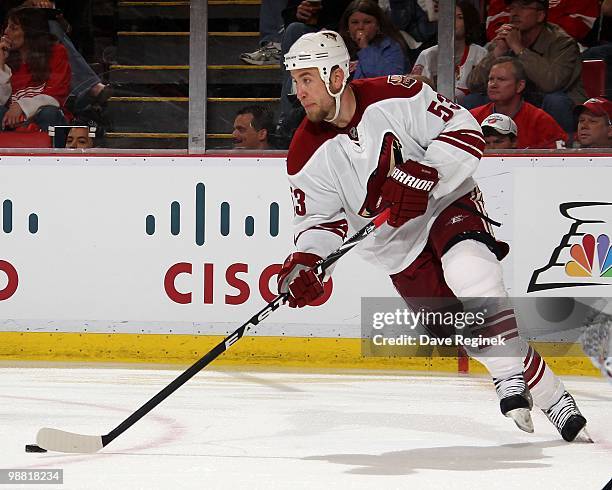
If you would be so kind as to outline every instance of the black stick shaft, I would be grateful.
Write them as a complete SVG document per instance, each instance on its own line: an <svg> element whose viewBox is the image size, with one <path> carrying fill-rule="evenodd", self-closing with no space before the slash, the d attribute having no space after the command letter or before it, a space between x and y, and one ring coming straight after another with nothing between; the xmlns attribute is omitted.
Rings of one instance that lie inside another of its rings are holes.
<svg viewBox="0 0 612 490"><path fill-rule="evenodd" d="M250 326L255 326L283 304L288 296L287 292L278 296L196 362L155 395L116 427L107 434L102 436L102 443L104 447L128 429L195 375L218 357L244 336ZM338 249L328 255L316 268L317 274L322 275L327 269L384 222L388 216L388 212L383 212L342 244Z"/></svg>
<svg viewBox="0 0 612 490"><path fill-rule="evenodd" d="M287 294L283 294L277 296L273 301L268 304L245 323L232 333L165 387L115 428L106 435L102 436L102 440L103 446L105 446L133 425L190 379L224 352L234 343L240 339L247 330L248 326L257 324L270 313L280 307L285 300Z"/></svg>

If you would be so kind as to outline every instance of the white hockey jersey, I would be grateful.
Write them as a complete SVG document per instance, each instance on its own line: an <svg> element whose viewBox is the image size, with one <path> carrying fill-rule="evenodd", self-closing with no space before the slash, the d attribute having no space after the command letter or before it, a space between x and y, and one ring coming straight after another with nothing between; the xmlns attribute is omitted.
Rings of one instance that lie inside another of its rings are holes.
<svg viewBox="0 0 612 490"><path fill-rule="evenodd" d="M392 169L393 159L398 163L411 159L437 169L440 180L431 192L426 213L397 228L384 224L374 232L374 237L363 242L357 249L366 259L380 265L389 274L400 272L410 264L423 249L427 241L429 230L438 214L451 203L476 187L472 177L484 150L484 140L478 124L468 111L408 76L393 75L388 77L358 80L351 83L357 102L356 114L346 128L338 128L326 122L316 124L304 119L294 136L287 156L287 168L294 207L295 244L299 251L315 253L323 257L339 246L346 236L360 229L378 212L380 188ZM399 143L392 148L383 147L382 142L387 133L393 134Z"/></svg>

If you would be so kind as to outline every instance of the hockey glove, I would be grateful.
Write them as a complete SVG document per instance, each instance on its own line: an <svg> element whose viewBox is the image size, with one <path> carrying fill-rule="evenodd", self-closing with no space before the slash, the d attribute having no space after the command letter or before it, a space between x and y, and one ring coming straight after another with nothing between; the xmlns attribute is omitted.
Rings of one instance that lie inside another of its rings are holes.
<svg viewBox="0 0 612 490"><path fill-rule="evenodd" d="M293 308L297 307L300 308L310 304L324 294L324 288L321 279L317 276L312 268L318 261L323 260L318 255L310 253L300 252L295 252L288 256L278 274L278 289L279 293L290 293L288 301L289 306Z"/></svg>
<svg viewBox="0 0 612 490"><path fill-rule="evenodd" d="M390 209L389 225L393 227L399 227L409 220L424 214L427 208L429 193L439 181L437 170L414 161L409 160L397 166L386 180L381 189L381 197Z"/></svg>

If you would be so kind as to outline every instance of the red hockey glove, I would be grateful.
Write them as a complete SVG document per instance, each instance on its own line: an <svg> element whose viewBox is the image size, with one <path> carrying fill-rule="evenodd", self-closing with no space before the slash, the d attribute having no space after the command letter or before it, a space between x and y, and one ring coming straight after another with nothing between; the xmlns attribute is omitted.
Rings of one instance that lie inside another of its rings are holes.
<svg viewBox="0 0 612 490"><path fill-rule="evenodd" d="M386 180L381 189L381 200L387 204L390 209L389 226L399 227L411 219L423 215L427 208L429 193L439 181L437 170L414 161L409 160L397 166Z"/></svg>
<svg viewBox="0 0 612 490"><path fill-rule="evenodd" d="M299 252L295 252L287 257L278 275L278 289L279 293L289 292L290 294L288 301L289 306L293 308L297 307L300 308L310 304L324 294L324 288L321 280L311 268L322 258L317 255L311 253Z"/></svg>

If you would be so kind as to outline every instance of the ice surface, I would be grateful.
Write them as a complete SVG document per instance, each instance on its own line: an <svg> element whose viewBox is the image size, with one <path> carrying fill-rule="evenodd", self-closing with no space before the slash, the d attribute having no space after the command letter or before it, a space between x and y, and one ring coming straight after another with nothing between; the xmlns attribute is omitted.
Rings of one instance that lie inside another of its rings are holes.
<svg viewBox="0 0 612 490"><path fill-rule="evenodd" d="M69 367L0 367L0 468L64 468L64 485L20 486L16 488L109 489L363 489L481 488L600 489L612 476L612 387L600 378L565 378L566 383L587 418L589 432L597 443L565 443L539 409L534 412L535 435L520 432L511 420L501 416L493 386L487 378L412 374L329 374L203 371L106 448L94 455L40 454L24 452L24 444L33 443L38 429L46 426L85 434L104 435L179 374L179 371Z"/></svg>

